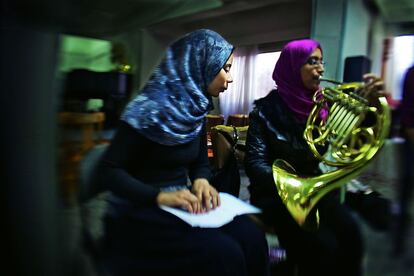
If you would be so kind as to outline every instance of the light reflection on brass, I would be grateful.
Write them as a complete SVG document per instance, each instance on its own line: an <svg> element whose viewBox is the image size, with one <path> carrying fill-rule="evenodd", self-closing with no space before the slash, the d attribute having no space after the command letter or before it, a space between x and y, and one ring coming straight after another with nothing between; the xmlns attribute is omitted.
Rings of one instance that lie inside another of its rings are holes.
<svg viewBox="0 0 414 276"><path fill-rule="evenodd" d="M280 197L297 223L303 227L313 229L319 225L319 214L318 210L311 212L319 200L329 192L341 186L361 173L372 158L382 146L388 134L390 123L390 109L384 96L378 97L379 108L368 105L367 101L358 94L362 89L363 83L343 83L327 80L336 84L337 86L324 88L314 96L315 104L308 118L304 133L304 137L314 155L322 162L329 166L335 167L337 169L314 177L310 177L298 175L293 167L285 161L280 159L275 160L272 167L274 180ZM369 126L361 125L369 112L375 119L375 124ZM316 146L326 144L330 145L328 152L323 155L317 150ZM327 108L329 112L328 118L320 120L319 115L322 108ZM349 93L344 93L345 89Z"/></svg>

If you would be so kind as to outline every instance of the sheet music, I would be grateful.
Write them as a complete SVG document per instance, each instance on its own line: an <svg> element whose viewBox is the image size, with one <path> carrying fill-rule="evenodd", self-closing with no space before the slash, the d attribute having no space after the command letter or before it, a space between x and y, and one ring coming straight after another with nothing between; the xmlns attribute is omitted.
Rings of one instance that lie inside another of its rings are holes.
<svg viewBox="0 0 414 276"><path fill-rule="evenodd" d="M187 223L194 227L209 228L217 228L222 226L232 221L236 216L246 214L256 213L260 213L261 210L229 194L225 193L220 193L220 199L221 205L215 209L203 214L192 214L184 210L170 207L162 205L160 208L178 217Z"/></svg>

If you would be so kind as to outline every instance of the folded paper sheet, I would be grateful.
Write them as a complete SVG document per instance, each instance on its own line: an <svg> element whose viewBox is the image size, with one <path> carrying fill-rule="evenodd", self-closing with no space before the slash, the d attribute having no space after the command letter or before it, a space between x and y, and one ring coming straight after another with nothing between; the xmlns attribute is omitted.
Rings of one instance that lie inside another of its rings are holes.
<svg viewBox="0 0 414 276"><path fill-rule="evenodd" d="M261 210L231 195L226 193L220 193L220 197L221 205L215 209L203 214L192 214L184 210L170 207L166 206L159 206L164 210L178 217L189 224L194 227L209 228L217 228L222 226L232 221L236 216L246 214L256 213L260 213Z"/></svg>

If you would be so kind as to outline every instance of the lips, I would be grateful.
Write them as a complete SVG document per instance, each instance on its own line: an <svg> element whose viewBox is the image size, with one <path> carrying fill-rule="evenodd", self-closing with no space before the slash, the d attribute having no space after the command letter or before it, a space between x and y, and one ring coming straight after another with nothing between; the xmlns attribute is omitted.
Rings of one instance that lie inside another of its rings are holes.
<svg viewBox="0 0 414 276"><path fill-rule="evenodd" d="M322 75L317 75L319 76L316 76L313 78L319 85L320 81L321 77L322 79Z"/></svg>

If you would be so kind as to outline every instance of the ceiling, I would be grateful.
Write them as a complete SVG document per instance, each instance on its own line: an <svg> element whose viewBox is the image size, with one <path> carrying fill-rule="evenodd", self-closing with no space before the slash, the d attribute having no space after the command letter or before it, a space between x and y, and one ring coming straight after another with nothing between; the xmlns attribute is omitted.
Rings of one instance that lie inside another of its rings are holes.
<svg viewBox="0 0 414 276"><path fill-rule="evenodd" d="M166 20L172 18L200 12L209 9L218 7L222 5L221 0L210 0L206 1L192 0L68 0L64 1L50 0L2 0L2 12L9 21L13 22L17 20L21 23L32 26L34 28L43 28L68 34L96 37L101 37L116 34L134 28L142 28L160 21Z"/></svg>
<svg viewBox="0 0 414 276"><path fill-rule="evenodd" d="M272 11L277 12L281 6L287 12L287 6L300 2L312 6L312 0L67 0L63 1L51 0L2 0L2 16L3 22L12 22L19 21L36 28L46 28L64 33L98 38L113 35L133 29L142 28L152 26L156 30L167 24L173 28L179 26L185 29L193 22L197 25L212 24L219 25L217 18L232 24L238 24L238 21L230 21L226 18L238 18L237 14L245 16L249 14L255 14L256 18L260 18L255 11ZM368 4L383 16L386 21L393 24L414 24L414 0L361 0ZM278 20L278 24L283 23L283 20ZM306 10L310 13L311 9Z"/></svg>
<svg viewBox="0 0 414 276"><path fill-rule="evenodd" d="M264 9L268 6L282 5L287 3L302 2L311 2L311 0L87 0L69 0L65 1L47 0L2 0L2 17L12 21L18 21L36 28L43 28L68 34L100 38L115 35L133 29L143 28L163 22L170 22L174 20L175 24L187 24L192 21L198 21L227 16L237 13L252 11L258 9Z"/></svg>
<svg viewBox="0 0 414 276"><path fill-rule="evenodd" d="M409 24L414 22L414 0L372 0L377 6L381 15L383 16L386 21L392 23L396 23Z"/></svg>
<svg viewBox="0 0 414 276"><path fill-rule="evenodd" d="M221 34L232 43L237 46L246 45L273 43L273 46L275 41L284 41L300 38L309 37L311 31L312 9L312 1L308 0L277 0L259 1L255 0L235 1L226 0L221 7L190 15L163 21L147 26L151 33L161 36L171 36L176 37L180 35L196 29L205 28L213 29Z"/></svg>

